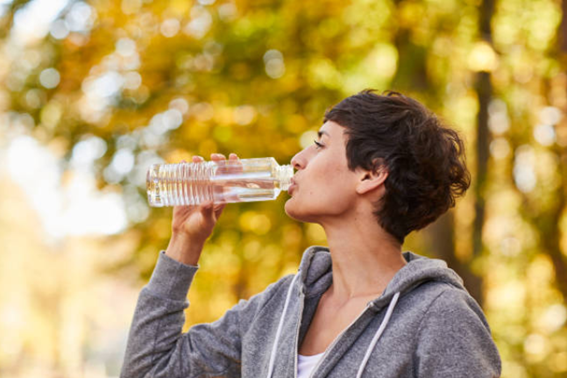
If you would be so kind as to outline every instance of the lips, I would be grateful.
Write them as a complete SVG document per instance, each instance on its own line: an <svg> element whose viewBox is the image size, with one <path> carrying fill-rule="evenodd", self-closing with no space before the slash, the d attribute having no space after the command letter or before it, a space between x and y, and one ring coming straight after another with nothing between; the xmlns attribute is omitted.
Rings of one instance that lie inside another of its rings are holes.
<svg viewBox="0 0 567 378"><path fill-rule="evenodd" d="M292 195L294 190L295 190L296 186L297 185L293 184L288 188L288 192L291 196Z"/></svg>
<svg viewBox="0 0 567 378"><path fill-rule="evenodd" d="M297 185L294 179L295 178L291 178L291 184L288 189L288 193L291 195L295 189L296 189Z"/></svg>

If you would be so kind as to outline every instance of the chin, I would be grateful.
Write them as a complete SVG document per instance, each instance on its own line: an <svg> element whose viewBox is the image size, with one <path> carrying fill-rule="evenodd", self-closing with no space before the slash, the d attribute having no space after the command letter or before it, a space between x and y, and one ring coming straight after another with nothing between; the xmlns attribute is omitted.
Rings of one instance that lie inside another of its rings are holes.
<svg viewBox="0 0 567 378"><path fill-rule="evenodd" d="M295 214L295 209L293 209L293 205L289 205L291 204L289 203L293 201L293 198L290 198L285 204L284 206L284 210L286 214L287 215L291 218L297 220L298 220Z"/></svg>
<svg viewBox="0 0 567 378"><path fill-rule="evenodd" d="M284 209L286 214L291 218L298 221L305 222L315 222L314 218L312 214L305 213L299 210L297 205L293 203L293 198L290 198L285 204Z"/></svg>

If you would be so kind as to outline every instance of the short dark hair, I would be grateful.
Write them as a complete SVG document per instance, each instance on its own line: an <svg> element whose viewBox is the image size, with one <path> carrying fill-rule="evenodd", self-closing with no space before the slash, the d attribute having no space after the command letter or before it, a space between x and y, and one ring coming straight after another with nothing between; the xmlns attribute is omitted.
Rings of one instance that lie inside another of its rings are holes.
<svg viewBox="0 0 567 378"><path fill-rule="evenodd" d="M345 133L348 137L346 152L349 169L353 171L359 167L368 170L375 170L382 166L387 166L389 174L385 182L386 193L376 205L374 214L381 226L401 243L410 232L421 229L434 221L454 205L456 197L463 195L470 186L470 175L465 163L464 144L456 131L443 125L439 119L419 102L396 92L388 91L381 95L367 89L355 95L348 97L326 112L324 122L333 121L346 128Z"/></svg>

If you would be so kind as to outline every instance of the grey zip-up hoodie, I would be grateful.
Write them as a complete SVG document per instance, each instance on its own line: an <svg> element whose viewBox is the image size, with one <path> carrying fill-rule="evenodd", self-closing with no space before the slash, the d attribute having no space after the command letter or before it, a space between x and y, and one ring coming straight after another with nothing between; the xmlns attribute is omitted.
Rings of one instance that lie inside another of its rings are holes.
<svg viewBox="0 0 567 378"><path fill-rule="evenodd" d="M315 246L306 250L297 275L286 276L249 300L242 300L215 323L194 325L187 333L182 333L184 309L188 307L186 296L197 268L178 263L161 252L150 282L141 292L131 328L121 378L227 377L264 378L296 377L298 348L308 328L322 294L327 290L332 281L331 258L328 248ZM463 287L461 279L440 260L430 259L405 251L404 257L408 263L394 276L381 296L370 302L360 316L335 339L313 371L312 377L417 377L454 378L458 377L491 378L500 376L501 362L487 323L481 309Z"/></svg>

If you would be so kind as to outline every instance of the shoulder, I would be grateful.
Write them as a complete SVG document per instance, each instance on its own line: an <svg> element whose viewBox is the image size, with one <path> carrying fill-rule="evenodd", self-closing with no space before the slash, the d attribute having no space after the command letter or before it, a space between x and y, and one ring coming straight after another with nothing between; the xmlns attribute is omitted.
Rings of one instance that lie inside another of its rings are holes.
<svg viewBox="0 0 567 378"><path fill-rule="evenodd" d="M296 275L292 274L289 274L268 285L264 290L259 293L252 296L249 300L259 300L268 301L276 298L281 296L285 296L285 294L289 288L293 281Z"/></svg>
<svg viewBox="0 0 567 378"><path fill-rule="evenodd" d="M490 332L488 323L484 314L478 303L466 290L454 286L448 283L439 282L429 286L429 295L431 299L424 313L420 328L430 326L434 323L450 324L454 322L459 323L463 326L462 322L465 321L471 322L485 328Z"/></svg>
<svg viewBox="0 0 567 378"><path fill-rule="evenodd" d="M235 308L245 312L249 318L255 318L260 313L267 308L276 308L281 302L285 301L287 293L296 275L286 275L275 282L269 285L262 291L252 296L248 299L241 299Z"/></svg>
<svg viewBox="0 0 567 378"><path fill-rule="evenodd" d="M429 304L421 319L418 331L416 354L419 362L419 371L425 376L447 377L451 376L476 377L500 377L501 363L498 351L492 338L490 329L483 312L478 304L465 290L457 288L449 284L440 284L434 289L436 295Z"/></svg>

